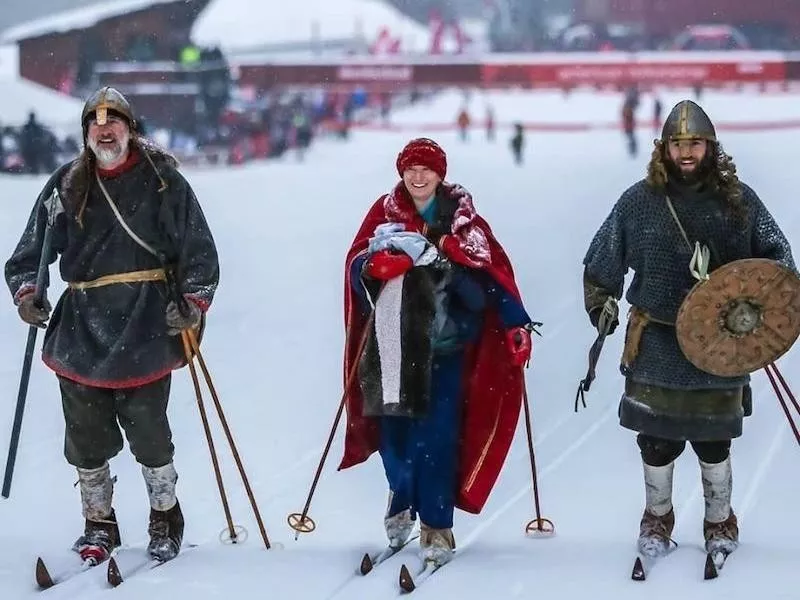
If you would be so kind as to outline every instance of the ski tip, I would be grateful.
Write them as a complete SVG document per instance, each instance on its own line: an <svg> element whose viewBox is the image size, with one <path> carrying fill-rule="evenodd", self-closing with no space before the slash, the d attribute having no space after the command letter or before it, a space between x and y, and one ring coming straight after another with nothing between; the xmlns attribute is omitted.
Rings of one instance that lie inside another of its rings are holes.
<svg viewBox="0 0 800 600"><path fill-rule="evenodd" d="M635 561L631 576L632 580L637 581L646 581L646 575L644 566L640 557L637 557Z"/></svg>
<svg viewBox="0 0 800 600"><path fill-rule="evenodd" d="M44 562L40 556L37 559L35 571L35 578L39 588L46 589L53 587L54 583L50 575Z"/></svg>
<svg viewBox="0 0 800 600"><path fill-rule="evenodd" d="M706 559L704 570L704 580L709 580L714 579L718 577L718 570L716 565L713 559L712 554L707 554Z"/></svg>
<svg viewBox="0 0 800 600"><path fill-rule="evenodd" d="M405 564L404 563L401 567L399 575L399 585L402 591L406 593L413 592L416 587L413 578Z"/></svg>
<svg viewBox="0 0 800 600"><path fill-rule="evenodd" d="M359 571L362 575L366 575L371 572L374 566L373 560L368 553L365 553L363 557L361 562Z"/></svg>
<svg viewBox="0 0 800 600"><path fill-rule="evenodd" d="M123 583L123 579L116 561L114 557L111 557L109 560L107 570L107 578L108 582L111 586L116 587Z"/></svg>

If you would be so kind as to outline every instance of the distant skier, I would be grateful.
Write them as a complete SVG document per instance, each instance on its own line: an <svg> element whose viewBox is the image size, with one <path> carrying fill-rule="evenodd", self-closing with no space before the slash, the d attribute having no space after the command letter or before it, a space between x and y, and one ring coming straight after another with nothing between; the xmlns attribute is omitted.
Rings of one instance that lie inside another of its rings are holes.
<svg viewBox="0 0 800 600"><path fill-rule="evenodd" d="M494 111L490 104L486 111L486 120L485 122L487 138L488 141L494 141L496 133L496 121Z"/></svg>
<svg viewBox="0 0 800 600"><path fill-rule="evenodd" d="M707 552L728 554L737 548L739 537L737 518L732 508L731 438L740 437L749 389L749 377L721 377L699 370L684 355L678 343L675 324L679 307L696 281L690 271L691 247L696 241L711 249L709 272L734 260L755 257L772 259L796 271L789 243L756 193L737 178L735 165L719 144L713 124L701 107L686 99L670 111L648 166L647 177L624 192L595 236L584 259L584 284L585 306L592 324L597 327L607 302L615 308L606 310L612 330L617 326L615 301L622 296L626 272L635 271L626 298L631 305L621 369L627 380L619 409L620 425L638 433L637 440L643 462L646 504L640 524L639 549L644 555L661 556L669 549L675 520L672 501L672 484L675 461L689 441L699 459L705 502L703 530Z"/></svg>
<svg viewBox="0 0 800 600"><path fill-rule="evenodd" d="M635 110L635 104L629 100L626 100L623 105L622 114L622 123L623 131L627 141L627 146L628 152L631 157L635 157L638 152L638 147L636 135Z"/></svg>
<svg viewBox="0 0 800 600"><path fill-rule="evenodd" d="M22 321L46 329L42 353L43 362L58 376L66 428L65 457L77 470L85 527L73 548L86 561L101 563L122 542L112 501L113 482L108 461L123 449L122 426L135 459L140 463L151 505L148 552L160 561L172 559L180 549L185 524L176 493L177 474L173 464L174 449L167 414L172 370L186 365L181 343L175 336L183 329L199 327L218 284L218 262L214 241L192 189L177 169L175 159L138 134L132 108L121 92L103 87L86 101L81 119L85 147L79 157L55 171L38 198L21 239L5 267L6 279ZM46 299L42 308L33 302L47 213L44 203L58 188L65 212L59 215L54 226L50 264L60 256L60 272L67 285L50 319L51 306ZM167 295L165 264L175 268L175 285L186 301L185 315Z"/></svg>
<svg viewBox="0 0 800 600"><path fill-rule="evenodd" d="M662 112L663 106L660 98L656 95L653 102L653 130L656 135L662 126Z"/></svg>
<svg viewBox="0 0 800 600"><path fill-rule="evenodd" d="M462 108L458 115L457 120L457 126L461 140L466 142L468 139L469 129L471 125L471 118L466 108Z"/></svg>
<svg viewBox="0 0 800 600"><path fill-rule="evenodd" d="M524 126L520 123L516 123L514 126L514 133L510 143L515 162L518 165L522 165L523 161L523 155L525 143L525 139Z"/></svg>
<svg viewBox="0 0 800 600"><path fill-rule="evenodd" d="M408 540L418 514L421 521L421 549L424 562L439 565L449 561L456 545L452 530L454 507L473 513L480 513L501 469L514 434L521 402L523 367L531 355L530 318L525 312L508 258L485 221L476 213L470 194L463 187L443 181L447 170L446 153L431 139L410 140L395 162L401 181L371 206L347 254L345 318L347 327L345 373L358 364L358 382L347 390L348 425L342 469L364 462L375 450L380 452L390 490L384 523L390 547L400 547ZM367 342L359 363L358 348L363 338Z"/></svg>
<svg viewBox="0 0 800 600"><path fill-rule="evenodd" d="M34 112L30 112L28 120L21 129L19 135L19 145L23 160L26 173L37 174L44 172L47 165L53 165L55 148L51 142L52 134L38 121Z"/></svg>

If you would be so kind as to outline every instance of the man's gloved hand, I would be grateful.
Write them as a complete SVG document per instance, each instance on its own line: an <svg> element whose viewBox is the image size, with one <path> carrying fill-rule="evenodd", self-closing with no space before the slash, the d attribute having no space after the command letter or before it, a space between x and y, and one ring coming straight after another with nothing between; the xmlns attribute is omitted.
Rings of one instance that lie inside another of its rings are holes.
<svg viewBox="0 0 800 600"><path fill-rule="evenodd" d="M607 335L611 335L615 330L619 324L618 314L619 310L616 301L613 297L609 297L603 306L596 307L589 312L589 317L592 324L600 333L601 326L605 324L608 326Z"/></svg>
<svg viewBox="0 0 800 600"><path fill-rule="evenodd" d="M170 301L167 306L165 320L168 327L168 335L172 336L177 335L183 330L196 328L200 323L202 315L201 309L191 300L187 300L185 303L189 313L185 315L181 313L176 302Z"/></svg>
<svg viewBox="0 0 800 600"><path fill-rule="evenodd" d="M506 342L511 354L511 361L513 366L524 366L530 359L532 351L532 343L530 331L524 327L516 327L506 331Z"/></svg>
<svg viewBox="0 0 800 600"><path fill-rule="evenodd" d="M371 255L366 261L363 270L364 274L371 278L383 281L387 281L404 274L413 267L413 261L407 254L399 252L392 252L388 250L380 250Z"/></svg>
<svg viewBox="0 0 800 600"><path fill-rule="evenodd" d="M52 308L47 298L43 299L42 307L36 306L35 301L35 293L31 291L20 298L18 305L18 312L21 319L26 323L44 329L46 328L46 321L49 319Z"/></svg>

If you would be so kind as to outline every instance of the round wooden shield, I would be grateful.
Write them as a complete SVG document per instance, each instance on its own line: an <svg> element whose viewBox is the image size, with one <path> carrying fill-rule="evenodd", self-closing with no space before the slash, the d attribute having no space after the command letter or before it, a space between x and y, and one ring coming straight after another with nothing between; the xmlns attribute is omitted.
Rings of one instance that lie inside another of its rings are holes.
<svg viewBox="0 0 800 600"><path fill-rule="evenodd" d="M719 376L734 377L752 373L773 362L789 350L800 334L800 280L792 271L770 259L744 259L729 263L712 272L708 280L697 283L682 303L676 321L676 333L681 350L690 362L703 371Z"/></svg>

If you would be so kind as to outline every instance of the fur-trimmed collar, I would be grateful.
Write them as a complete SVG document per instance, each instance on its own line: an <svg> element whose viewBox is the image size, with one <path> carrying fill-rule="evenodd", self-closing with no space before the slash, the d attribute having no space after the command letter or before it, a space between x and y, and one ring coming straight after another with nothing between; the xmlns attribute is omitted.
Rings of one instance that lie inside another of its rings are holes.
<svg viewBox="0 0 800 600"><path fill-rule="evenodd" d="M456 208L450 226L450 233L458 239L461 248L469 259L473 262L475 267L481 267L491 262L491 253L488 238L478 222L478 216L470 192L461 185L443 182L437 192L438 197L444 196L456 202ZM400 181L390 193L384 197L384 210L387 220L391 222L412 222L418 213L416 208L404 183Z"/></svg>

